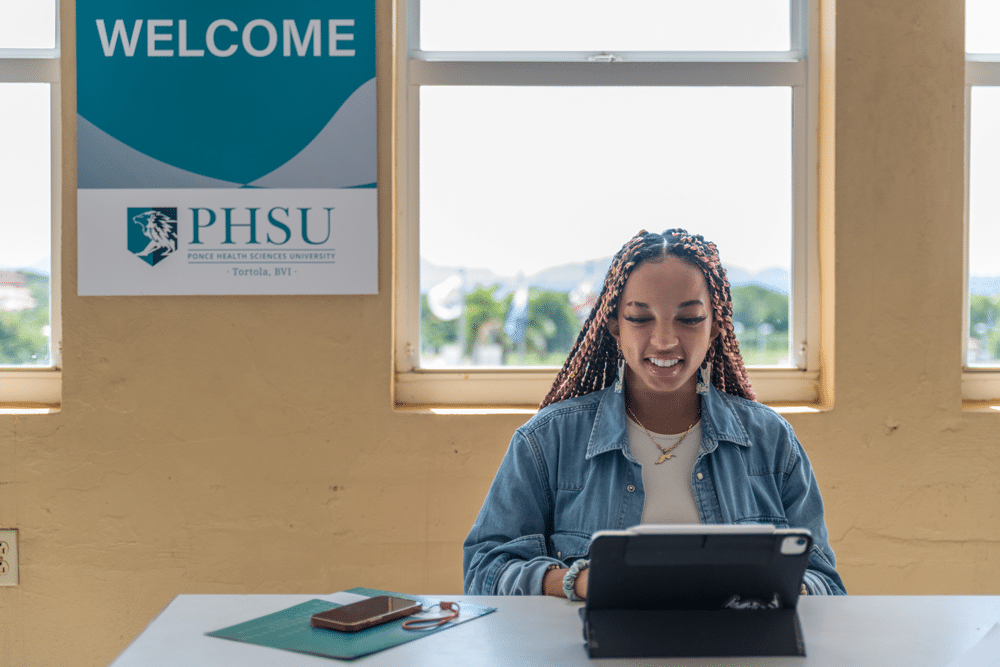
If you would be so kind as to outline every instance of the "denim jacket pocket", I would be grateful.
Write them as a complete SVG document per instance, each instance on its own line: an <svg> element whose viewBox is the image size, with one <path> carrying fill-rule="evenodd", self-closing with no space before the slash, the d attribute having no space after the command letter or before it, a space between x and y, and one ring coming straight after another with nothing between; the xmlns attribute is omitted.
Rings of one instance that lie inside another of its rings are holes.
<svg viewBox="0 0 1000 667"><path fill-rule="evenodd" d="M590 535L579 533L559 532L561 533L554 533L550 538L550 554L569 565L575 560L581 558L585 558L589 552L589 548L591 539Z"/></svg>

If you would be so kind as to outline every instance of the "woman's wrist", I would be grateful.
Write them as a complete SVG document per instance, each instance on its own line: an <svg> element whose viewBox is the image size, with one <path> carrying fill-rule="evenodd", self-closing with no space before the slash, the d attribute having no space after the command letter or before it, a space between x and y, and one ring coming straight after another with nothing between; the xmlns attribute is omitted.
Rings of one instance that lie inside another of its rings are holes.
<svg viewBox="0 0 1000 667"><path fill-rule="evenodd" d="M569 568L563 568L553 564L546 570L543 580L543 594L546 595L560 597L565 597L563 590L563 580Z"/></svg>

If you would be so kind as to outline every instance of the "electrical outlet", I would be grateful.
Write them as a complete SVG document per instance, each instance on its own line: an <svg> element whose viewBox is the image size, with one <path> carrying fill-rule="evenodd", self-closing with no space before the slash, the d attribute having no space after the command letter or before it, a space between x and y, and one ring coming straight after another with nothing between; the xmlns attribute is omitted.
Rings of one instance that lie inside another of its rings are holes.
<svg viewBox="0 0 1000 667"><path fill-rule="evenodd" d="M16 586L18 583L18 568L17 529L0 529L0 586Z"/></svg>

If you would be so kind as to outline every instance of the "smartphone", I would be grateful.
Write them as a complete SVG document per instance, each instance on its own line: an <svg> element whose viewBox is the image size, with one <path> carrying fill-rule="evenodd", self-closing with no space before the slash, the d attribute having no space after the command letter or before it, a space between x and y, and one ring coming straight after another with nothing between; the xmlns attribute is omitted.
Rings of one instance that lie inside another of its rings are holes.
<svg viewBox="0 0 1000 667"><path fill-rule="evenodd" d="M420 602L404 598L383 595L345 605L312 615L310 621L311 626L347 632L354 632L419 612L422 607Z"/></svg>

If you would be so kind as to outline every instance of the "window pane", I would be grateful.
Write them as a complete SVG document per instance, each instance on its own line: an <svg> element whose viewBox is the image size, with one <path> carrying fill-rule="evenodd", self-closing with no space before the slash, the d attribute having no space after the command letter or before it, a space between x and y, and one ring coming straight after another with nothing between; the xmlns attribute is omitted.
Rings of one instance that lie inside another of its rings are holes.
<svg viewBox="0 0 1000 667"><path fill-rule="evenodd" d="M1000 180L1000 87L973 87L971 99L969 213L969 259L970 327L968 342L968 365L1000 366L1000 256L1000 190L995 186Z"/></svg>
<svg viewBox="0 0 1000 667"><path fill-rule="evenodd" d="M502 4L453 0L420 0L420 48L429 51L494 51L515 50L538 51L743 51L787 51L790 47L789 0L697 0L541 0L511 0Z"/></svg>
<svg viewBox="0 0 1000 667"><path fill-rule="evenodd" d="M1000 4L995 0L966 0L966 51L970 53L1000 53Z"/></svg>
<svg viewBox="0 0 1000 667"><path fill-rule="evenodd" d="M0 209L0 365L48 365L50 358L50 312L49 307L51 235L51 190L50 93L49 84L0 84L0 201L3 205Z"/></svg>
<svg viewBox="0 0 1000 667"><path fill-rule="evenodd" d="M748 364L788 364L788 296L792 225L791 158L791 88L644 87L421 87L420 162L421 346L423 367L470 365L561 365L598 291L612 255L640 229L659 231L680 226L717 242L734 291L743 352ZM523 313L524 289L529 299L527 320Z"/></svg>
<svg viewBox="0 0 1000 667"><path fill-rule="evenodd" d="M55 49L55 13L56 5L55 0L6 0L0 3L0 49Z"/></svg>

